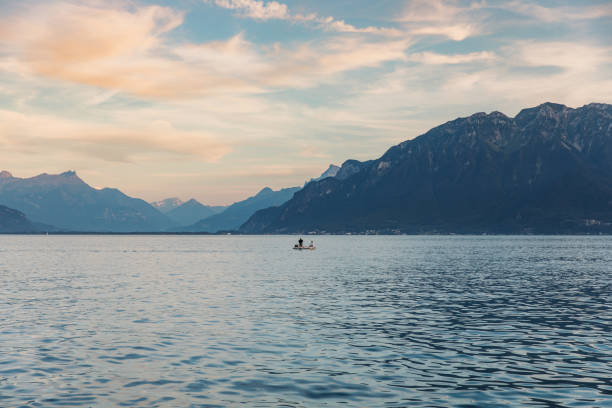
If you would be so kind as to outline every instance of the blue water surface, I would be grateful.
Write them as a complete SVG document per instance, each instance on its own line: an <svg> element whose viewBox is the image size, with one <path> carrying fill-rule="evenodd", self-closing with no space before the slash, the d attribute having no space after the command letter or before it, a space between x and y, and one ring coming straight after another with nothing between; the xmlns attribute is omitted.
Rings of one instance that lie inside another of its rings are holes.
<svg viewBox="0 0 612 408"><path fill-rule="evenodd" d="M317 251L292 251L295 236L0 236L0 407L8 407L410 407L524 407L612 407L612 237L314 236Z"/></svg>

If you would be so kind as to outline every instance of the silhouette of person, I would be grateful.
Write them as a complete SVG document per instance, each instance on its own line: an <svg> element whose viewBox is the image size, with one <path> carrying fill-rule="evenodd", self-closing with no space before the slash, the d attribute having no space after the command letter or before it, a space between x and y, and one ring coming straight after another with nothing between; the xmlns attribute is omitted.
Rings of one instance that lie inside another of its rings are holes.
<svg viewBox="0 0 612 408"><path fill-rule="evenodd" d="M300 248L303 247L303 240L301 237L298 241L299 246Z"/></svg>

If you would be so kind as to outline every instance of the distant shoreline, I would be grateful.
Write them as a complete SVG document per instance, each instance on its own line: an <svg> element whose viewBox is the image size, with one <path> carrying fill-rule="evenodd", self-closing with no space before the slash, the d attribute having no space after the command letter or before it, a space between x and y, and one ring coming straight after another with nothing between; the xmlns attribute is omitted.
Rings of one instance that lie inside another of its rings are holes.
<svg viewBox="0 0 612 408"><path fill-rule="evenodd" d="M596 232L588 233L584 232L532 233L433 233L403 233L399 234L395 233L324 233L275 233L255 234L235 232L212 233L202 232L47 232L1 232L0 235L10 235L53 236L75 236L79 235L84 236L296 236L300 235L305 236L612 236L612 232Z"/></svg>

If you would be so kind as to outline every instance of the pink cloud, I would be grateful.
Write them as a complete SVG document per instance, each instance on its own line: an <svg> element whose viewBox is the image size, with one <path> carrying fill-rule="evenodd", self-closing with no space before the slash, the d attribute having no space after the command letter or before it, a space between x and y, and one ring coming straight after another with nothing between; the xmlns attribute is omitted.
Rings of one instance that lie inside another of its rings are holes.
<svg viewBox="0 0 612 408"><path fill-rule="evenodd" d="M241 33L225 41L216 41L198 44L191 43L177 44L170 42L166 34L183 23L183 14L166 7L128 5L122 2L107 4L89 1L81 4L62 2L36 7L23 14L1 18L2 36L0 40L0 53L9 56L0 60L0 67L22 75L30 75L95 87L115 92L122 92L147 98L166 99L198 98L206 95L262 93L277 87L302 88L328 81L336 74L365 67L379 66L383 62L404 57L403 51L408 43L404 40L370 41L364 38L341 39L335 38L319 44L304 44L292 49L268 48L249 43ZM358 30L340 21L330 20L324 24L336 24L338 31ZM231 3L236 7L249 3L244 1Z"/></svg>

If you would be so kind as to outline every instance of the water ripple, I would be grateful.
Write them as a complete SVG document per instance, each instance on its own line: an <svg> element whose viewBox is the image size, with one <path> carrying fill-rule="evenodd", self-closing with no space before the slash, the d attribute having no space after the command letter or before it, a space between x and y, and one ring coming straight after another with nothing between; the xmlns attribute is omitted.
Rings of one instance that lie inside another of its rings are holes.
<svg viewBox="0 0 612 408"><path fill-rule="evenodd" d="M288 237L94 237L0 237L0 311L0 406L46 406L215 407L238 406L321 407L325 406L446 407L612 407L612 237L316 237L318 250L308 254L292 254Z"/></svg>

